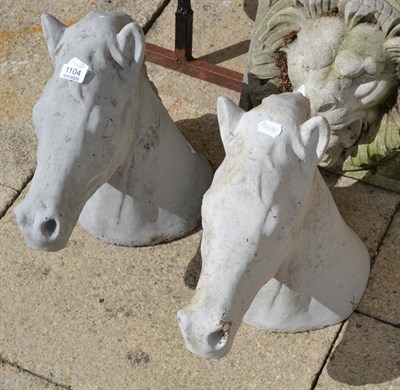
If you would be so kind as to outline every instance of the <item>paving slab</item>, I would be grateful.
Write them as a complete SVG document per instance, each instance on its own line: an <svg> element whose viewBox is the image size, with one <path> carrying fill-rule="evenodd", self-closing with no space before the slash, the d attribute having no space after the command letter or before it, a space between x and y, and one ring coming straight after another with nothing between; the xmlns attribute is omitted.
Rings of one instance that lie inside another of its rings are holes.
<svg viewBox="0 0 400 390"><path fill-rule="evenodd" d="M176 100L184 100L190 103L191 108L195 109L198 107L206 108L210 112L216 113L217 97L224 96L229 98L238 104L240 96L240 93L204 81L151 63L147 63L147 67L150 79L154 82L161 96L164 97L164 95Z"/></svg>
<svg viewBox="0 0 400 390"><path fill-rule="evenodd" d="M346 223L355 231L364 242L368 250L371 257L374 256L383 238L393 216L400 201L400 194L368 184L356 181L355 179L349 178L325 171L322 171L324 178L330 189L337 206Z"/></svg>
<svg viewBox="0 0 400 390"><path fill-rule="evenodd" d="M29 122L22 122L8 126L0 122L0 132L3 143L0 144L0 183L16 190L21 191L29 179L33 174L35 168L36 156L36 139L33 133L33 130Z"/></svg>
<svg viewBox="0 0 400 390"><path fill-rule="evenodd" d="M372 271L370 277L366 292L358 308L362 312L390 323L400 326L400 215L398 211L395 216L381 247ZM400 346L400 339L398 343Z"/></svg>
<svg viewBox="0 0 400 390"><path fill-rule="evenodd" d="M0 33L0 135L1 139L0 148L0 183L20 191L30 176L32 176L35 167L36 153L36 139L32 123L31 114L33 106L40 95L45 83L50 76L53 68L47 53L47 48L41 33L33 30Z"/></svg>
<svg viewBox="0 0 400 390"><path fill-rule="evenodd" d="M400 329L360 314L353 314L343 328L317 384L316 389L368 389L400 389Z"/></svg>
<svg viewBox="0 0 400 390"><path fill-rule="evenodd" d="M248 50L253 27L255 1L223 0L206 2L199 0L192 0L192 8L194 12L193 31L193 53L194 57L243 73L246 67ZM175 29L175 13L177 6L177 1L171 1L162 14L156 21L147 35L148 42L156 44L172 50L174 49Z"/></svg>
<svg viewBox="0 0 400 390"><path fill-rule="evenodd" d="M89 12L94 10L105 11L122 11L132 16L136 21L142 25L146 24L163 4L165 0L71 0L67 1L39 0L34 1L28 0L3 0L0 4L0 30L8 30L26 28L40 24L40 17L42 13L49 13L57 17L65 23L69 23L81 19Z"/></svg>
<svg viewBox="0 0 400 390"><path fill-rule="evenodd" d="M0 388L4 390L61 390L62 387L53 384L46 380L37 377L29 373L25 372L18 368L11 365L0 362Z"/></svg>

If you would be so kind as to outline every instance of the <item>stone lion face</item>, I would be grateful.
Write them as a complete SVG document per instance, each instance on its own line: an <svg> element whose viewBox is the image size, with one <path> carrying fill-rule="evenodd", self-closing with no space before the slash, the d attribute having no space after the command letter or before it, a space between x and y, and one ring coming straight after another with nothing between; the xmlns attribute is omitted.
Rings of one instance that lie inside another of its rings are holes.
<svg viewBox="0 0 400 390"><path fill-rule="evenodd" d="M306 96L310 99L312 115L322 115L327 119L331 126L332 135L324 158L321 165L325 166L334 164L344 149L353 145L357 140L362 129L367 129L369 125L378 119L380 107L397 87L396 65L389 60L383 49L384 35L377 25L366 23L360 24L348 31L342 19L332 17L324 17L311 21L298 32L296 40L286 49L289 75L294 91L302 87Z"/></svg>

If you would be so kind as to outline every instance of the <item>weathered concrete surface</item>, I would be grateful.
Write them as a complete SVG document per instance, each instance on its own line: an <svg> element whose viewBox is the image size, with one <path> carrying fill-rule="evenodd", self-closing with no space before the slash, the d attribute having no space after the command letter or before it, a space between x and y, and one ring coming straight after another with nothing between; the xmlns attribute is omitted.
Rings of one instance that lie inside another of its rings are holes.
<svg viewBox="0 0 400 390"><path fill-rule="evenodd" d="M224 152L219 133L218 121L216 114L216 103L218 96L222 95L230 97L234 101L239 101L239 93L211 84L171 70L162 68L156 65L147 64L150 79L156 84L164 104L179 128L194 148L208 159L216 169L222 161L224 156Z"/></svg>

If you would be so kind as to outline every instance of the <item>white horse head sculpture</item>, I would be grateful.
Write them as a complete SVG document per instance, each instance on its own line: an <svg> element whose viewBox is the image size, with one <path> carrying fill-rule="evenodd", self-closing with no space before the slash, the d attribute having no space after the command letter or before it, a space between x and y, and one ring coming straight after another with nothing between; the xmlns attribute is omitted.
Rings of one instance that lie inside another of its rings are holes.
<svg viewBox="0 0 400 390"><path fill-rule="evenodd" d="M265 98L261 105L246 113L226 98L218 100L218 115L226 157L215 175L212 185L203 198L202 212L204 232L201 247L203 266L192 304L178 312L178 320L187 347L194 353L207 357L220 358L228 353L236 333L243 319L259 327L284 332L295 332L319 328L341 321L352 312L363 294L369 273L369 256L362 242L343 221L317 168L329 141L330 130L327 121L320 116L309 118L310 102L299 93L286 93Z"/></svg>
<svg viewBox="0 0 400 390"><path fill-rule="evenodd" d="M91 12L83 20L68 28L52 16L46 14L42 16L43 29L54 68L54 73L33 110L33 119L38 139L37 168L27 197L15 210L17 221L28 243L34 248L55 251L65 246L79 217L81 225L89 232L110 242L129 246L154 244L182 236L195 228L200 218L201 198L211 182L212 173L208 162L194 151L175 126L149 80L144 63L144 37L140 28L128 15L114 12L107 13ZM82 84L58 77L62 67L75 57L88 65L89 70Z"/></svg>

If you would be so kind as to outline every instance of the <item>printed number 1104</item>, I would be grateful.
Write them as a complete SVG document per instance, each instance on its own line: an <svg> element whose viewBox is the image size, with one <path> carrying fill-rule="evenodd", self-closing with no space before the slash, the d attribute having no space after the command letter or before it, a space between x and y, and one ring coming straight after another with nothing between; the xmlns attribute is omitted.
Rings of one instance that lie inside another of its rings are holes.
<svg viewBox="0 0 400 390"><path fill-rule="evenodd" d="M82 71L78 69L73 67L66 67L65 73L68 73L76 76L80 76L81 72Z"/></svg>

